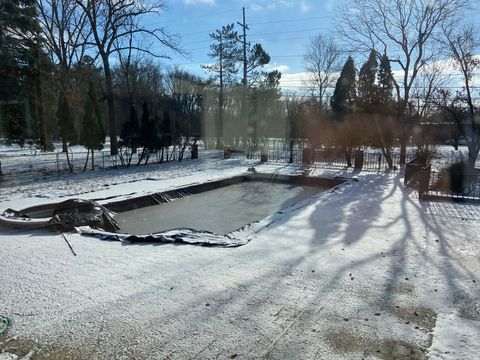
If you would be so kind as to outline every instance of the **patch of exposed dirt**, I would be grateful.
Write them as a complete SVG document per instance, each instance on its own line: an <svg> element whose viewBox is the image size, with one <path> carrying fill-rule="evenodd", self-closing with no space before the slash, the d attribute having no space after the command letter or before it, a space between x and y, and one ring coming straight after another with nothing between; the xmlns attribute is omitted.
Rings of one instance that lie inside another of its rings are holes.
<svg viewBox="0 0 480 360"><path fill-rule="evenodd" d="M406 294L406 295L414 293L415 287L413 284L407 282L403 282L398 284L394 287L394 291L399 294Z"/></svg>
<svg viewBox="0 0 480 360"><path fill-rule="evenodd" d="M341 354L349 353L354 352L360 352L365 348L368 343L365 339L350 333L343 331L338 331L336 332L330 332L326 334L326 340L332 347L335 351Z"/></svg>
<svg viewBox="0 0 480 360"><path fill-rule="evenodd" d="M3 343L0 343L0 353L9 355L11 359L47 360L65 360L63 359L82 360L90 359L93 357L78 349L64 348L43 348L33 341L14 338L5 340Z"/></svg>
<svg viewBox="0 0 480 360"><path fill-rule="evenodd" d="M8 353L9 354L14 355L19 358L23 357L32 352L33 348L34 350L35 343L32 341L19 340L15 338L7 339L0 345L0 352Z"/></svg>
<svg viewBox="0 0 480 360"><path fill-rule="evenodd" d="M409 344L401 342L391 341L386 341L376 348L376 350L368 353L380 359L385 360L425 360L426 358L425 350L419 348Z"/></svg>
<svg viewBox="0 0 480 360"><path fill-rule="evenodd" d="M372 345L372 342L367 339L358 336L344 331L328 332L325 338L335 351L340 354L355 353L362 353L366 356L372 356L384 360L426 360L426 352L425 350L406 343L390 340L383 342L378 345Z"/></svg>
<svg viewBox="0 0 480 360"><path fill-rule="evenodd" d="M422 331L426 333L430 333L434 328L436 323L437 315L432 309L425 307L419 307L415 308L409 307L396 306L391 309L392 313L400 319L404 321L408 324L412 324L415 328Z"/></svg>

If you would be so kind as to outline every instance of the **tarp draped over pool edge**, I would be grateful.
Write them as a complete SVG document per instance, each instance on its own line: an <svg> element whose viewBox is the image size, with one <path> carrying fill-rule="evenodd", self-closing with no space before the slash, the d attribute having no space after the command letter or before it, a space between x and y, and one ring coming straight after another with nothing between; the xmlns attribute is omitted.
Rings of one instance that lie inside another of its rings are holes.
<svg viewBox="0 0 480 360"><path fill-rule="evenodd" d="M145 235L136 235L113 233L94 229L88 226L83 226L81 227L76 227L75 231L80 234L88 236L93 236L105 240L127 242L133 243L138 242L149 242L175 244L184 244L215 247L237 247L245 245L250 241L250 238L239 238L229 235L219 235L212 232L204 231L199 231L187 228L177 229Z"/></svg>

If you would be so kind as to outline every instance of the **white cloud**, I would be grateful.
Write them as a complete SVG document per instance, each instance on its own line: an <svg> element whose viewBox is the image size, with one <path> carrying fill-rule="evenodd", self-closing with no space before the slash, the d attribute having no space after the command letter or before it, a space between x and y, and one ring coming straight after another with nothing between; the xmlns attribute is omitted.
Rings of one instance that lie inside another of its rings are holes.
<svg viewBox="0 0 480 360"><path fill-rule="evenodd" d="M289 69L289 67L288 65L280 64L281 65L275 64L269 64L264 67L265 72L266 71L272 71L277 70L281 72L283 77L283 74L287 73Z"/></svg>
<svg viewBox="0 0 480 360"><path fill-rule="evenodd" d="M333 0L329 0L325 2L324 6L326 11L333 11L335 3Z"/></svg>
<svg viewBox="0 0 480 360"><path fill-rule="evenodd" d="M296 6L296 5L300 5L300 10L305 13L311 9L311 5L307 1L303 0L300 1L296 0L278 0L274 1L270 0L253 0L249 2L249 7L252 11L273 10L283 7L287 7L292 8Z"/></svg>
<svg viewBox="0 0 480 360"><path fill-rule="evenodd" d="M311 5L305 1L300 1L300 8L301 12L306 13L310 11L311 9Z"/></svg>
<svg viewBox="0 0 480 360"><path fill-rule="evenodd" d="M282 76L280 80L280 85L282 89L287 90L301 92L304 90L305 83L308 79L310 74L307 72L298 72L296 73L282 73Z"/></svg>
<svg viewBox="0 0 480 360"><path fill-rule="evenodd" d="M252 4L250 7L251 10L255 12L258 12L263 10L263 6L259 4Z"/></svg>
<svg viewBox="0 0 480 360"><path fill-rule="evenodd" d="M312 2L309 0L278 0L274 1L270 0L252 0L248 2L248 6L250 10L255 12L266 11L272 11L281 8L288 8L292 9L292 11L297 9L303 13L309 13L312 9Z"/></svg>
<svg viewBox="0 0 480 360"><path fill-rule="evenodd" d="M216 2L216 0L184 0L184 3L188 5L205 4L210 5L214 5Z"/></svg>
<svg viewBox="0 0 480 360"><path fill-rule="evenodd" d="M283 73L281 74L288 72L289 68L289 66L285 65L277 65L279 66L275 66L274 65L273 70L277 70L281 72Z"/></svg>

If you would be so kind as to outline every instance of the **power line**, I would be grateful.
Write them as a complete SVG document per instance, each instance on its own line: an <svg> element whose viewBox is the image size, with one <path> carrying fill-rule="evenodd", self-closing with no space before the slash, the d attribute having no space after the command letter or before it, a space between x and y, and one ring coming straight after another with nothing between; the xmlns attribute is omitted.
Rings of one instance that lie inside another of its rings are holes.
<svg viewBox="0 0 480 360"><path fill-rule="evenodd" d="M317 28L302 29L287 31L282 31L267 33L260 33L252 34L252 36L258 37L267 35L277 35L294 33L298 33L312 31L317 31L329 29L329 27L315 27ZM200 40L183 43L183 45L194 44L209 42L212 41L209 39L207 40ZM263 41L277 41L276 39L263 39L258 42ZM279 38L278 41L284 40L290 40L288 39L283 39ZM311 38L306 38L304 39L308 40ZM296 38L292 40L299 39L297 38ZM206 32L202 32L200 33L204 33ZM208 32L209 33L212 31Z"/></svg>
<svg viewBox="0 0 480 360"><path fill-rule="evenodd" d="M251 23L248 25L253 25L274 24L278 24L285 23L298 22L312 20L319 19L330 18L334 17L331 15L327 15L329 16L321 16L306 18L300 18L285 20L276 20L272 21L258 22ZM182 33L178 34L182 37L193 35L208 33L210 33L216 30L216 29L209 28L207 29L201 30L193 32L186 33Z"/></svg>
<svg viewBox="0 0 480 360"><path fill-rule="evenodd" d="M331 15L324 15L326 16L321 16L305 18L301 18L284 20L267 21L263 22L256 22L249 24L251 25L270 24L283 23L294 22L305 21L321 19L329 18L333 18L335 16Z"/></svg>
<svg viewBox="0 0 480 360"><path fill-rule="evenodd" d="M299 22L323 19L330 19L335 18L335 15L326 15L322 16L318 16L302 18L298 18L277 20L265 21L249 23L251 25L276 24ZM196 16L190 16L186 17L187 21L189 19L203 18L211 16L216 16L225 14L229 13L233 13L239 10L233 8L224 11L207 14L204 14ZM201 30L193 32L183 33L177 34L182 37L186 37L199 34L210 33L217 29L208 28L208 29ZM313 31L326 29L324 28L316 28L314 29L308 29L293 31L291 32ZM469 14L475 14L480 13L480 10L474 10L469 12ZM166 26L169 24L163 23L157 23L152 23L152 25L162 25ZM279 32L275 33L270 33L268 34L288 33L292 33L290 32ZM268 35L266 34L258 34L255 36L264 35Z"/></svg>
<svg viewBox="0 0 480 360"><path fill-rule="evenodd" d="M288 85L287 88L307 89L311 89L315 86L304 84L306 85L299 84L297 85ZM442 86L438 88L445 89L462 89L465 87L461 86ZM424 89L424 87L420 86L412 86L411 89ZM470 88L475 90L476 89L480 89L480 86L471 86ZM336 88L333 86L327 86L329 87L325 87L325 89L330 89L334 90ZM286 81L280 81L280 87L284 82Z"/></svg>
<svg viewBox="0 0 480 360"><path fill-rule="evenodd" d="M258 34L252 34L255 36L274 35L282 34L297 33L301 32L314 31L324 30L327 28L323 27L315 27L317 28L312 28L304 29L289 31L284 31L268 33Z"/></svg>

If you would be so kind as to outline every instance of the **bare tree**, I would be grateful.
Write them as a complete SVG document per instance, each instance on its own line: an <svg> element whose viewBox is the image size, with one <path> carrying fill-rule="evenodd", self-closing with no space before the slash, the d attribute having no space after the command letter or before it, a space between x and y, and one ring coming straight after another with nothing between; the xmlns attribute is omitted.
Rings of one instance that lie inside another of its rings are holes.
<svg viewBox="0 0 480 360"><path fill-rule="evenodd" d="M112 54L129 48L139 52L147 53L155 57L169 57L160 53L151 51L146 47L135 45L132 36L136 38L146 36L155 40L169 49L180 53L177 37L170 34L163 28L148 28L140 21L142 17L149 15L160 15L165 8L165 2L161 0L148 1L138 0L110 0L106 1L88 0L76 0L77 5L84 11L92 32L92 41L88 43L95 46L102 61L104 71L108 109L109 130L111 146L111 154L115 156L118 152L116 120L115 122L113 85L110 58Z"/></svg>
<svg viewBox="0 0 480 360"><path fill-rule="evenodd" d="M396 63L401 70L401 76L395 79L394 84L399 104L399 115L404 116L408 108L412 88L419 72L432 58L437 50L433 46L435 32L441 29L442 24L448 21L468 5L469 0L408 0L351 0L345 8L338 29L342 36L350 46L354 50L367 52L374 49L389 56L390 61ZM400 135L401 145L401 154L400 163L405 164L406 147L408 134L404 125Z"/></svg>
<svg viewBox="0 0 480 360"><path fill-rule="evenodd" d="M139 97L152 96L158 96L165 92L165 80L160 68L151 58L144 58L140 56L131 57L123 55L119 57L119 64L112 69L113 82L115 90L115 94L122 96L127 96L129 100L129 105L137 102Z"/></svg>
<svg viewBox="0 0 480 360"><path fill-rule="evenodd" d="M89 28L85 14L76 5L75 0L36 0L36 7L38 15L39 28L43 39L43 43L52 62L58 65L56 77L63 100L57 104L71 105L71 97L72 93L70 72L74 64L79 62L82 58L86 49L86 43L89 36ZM66 153L70 169L71 168L68 156L68 142L63 141L63 152ZM61 113L63 109L57 110Z"/></svg>
<svg viewBox="0 0 480 360"><path fill-rule="evenodd" d="M176 113L177 125L177 137L174 141L174 145L179 144L179 154L178 161L182 161L186 149L188 145L197 143L201 131L201 127L203 104L203 95L206 84L200 77L178 69L176 69L168 73L167 86L169 89L170 95L174 103Z"/></svg>
<svg viewBox="0 0 480 360"><path fill-rule="evenodd" d="M73 64L81 60L86 50L86 43L89 36L90 32L85 14L77 7L76 0L37 0L36 3L39 23L43 38L52 62L59 65L60 74L60 84L64 92L68 84L68 73Z"/></svg>
<svg viewBox="0 0 480 360"><path fill-rule="evenodd" d="M461 133L465 136L469 150L468 159L468 170L473 169L480 150L480 136L479 111L474 102L472 94L472 80L475 70L480 68L480 60L479 56L474 54L475 49L480 45L480 38L478 34L478 30L473 26L458 27L452 23L443 27L445 37L444 44L447 51L452 60L455 67L460 73L462 77L463 87L463 91L458 92L452 99L447 92L442 92L442 100L440 103L441 108L452 116Z"/></svg>
<svg viewBox="0 0 480 360"><path fill-rule="evenodd" d="M412 91L411 98L417 101L416 107L420 118L424 118L430 115L436 106L435 101L435 96L438 91L446 86L448 86L449 80L446 74L448 70L447 65L445 61L437 60L439 61L432 61L431 64L425 66L419 73L413 86Z"/></svg>
<svg viewBox="0 0 480 360"><path fill-rule="evenodd" d="M289 154L289 163L293 163L294 159L294 151L295 143L298 142L301 135L301 123L303 119L305 112L304 100L295 96L297 95L291 95L285 97L285 105L287 121L286 138L288 144Z"/></svg>
<svg viewBox="0 0 480 360"><path fill-rule="evenodd" d="M311 39L304 56L304 62L306 70L310 73L307 82L313 89L314 93L318 96L320 109L323 110L327 103L327 96L326 92L328 88L334 87L336 79L336 74L341 70L340 52L334 39L330 36L325 36L320 34Z"/></svg>

